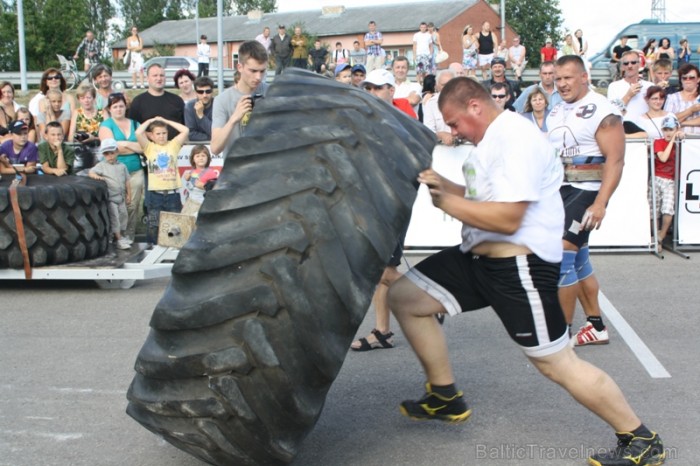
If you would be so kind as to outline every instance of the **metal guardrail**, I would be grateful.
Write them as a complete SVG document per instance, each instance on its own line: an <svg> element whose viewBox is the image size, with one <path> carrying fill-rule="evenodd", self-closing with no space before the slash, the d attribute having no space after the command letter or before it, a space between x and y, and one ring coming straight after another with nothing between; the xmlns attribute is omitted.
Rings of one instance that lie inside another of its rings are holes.
<svg viewBox="0 0 700 466"><path fill-rule="evenodd" d="M19 71L12 71L8 72L0 72L0 81L8 81L12 83L19 92L19 84L21 81L21 75ZM607 70L599 69L594 69L590 72L593 83L597 85L602 81L609 82L609 74ZM31 71L26 73L27 83L30 88L38 88L43 71ZM523 83L533 83L539 81L539 71L536 69L526 69L523 74ZM129 86L131 86L131 74L126 71L115 71L112 76L116 80L121 80ZM166 87L174 87L173 78L174 72L170 71L166 71ZM234 70L228 69L224 71L224 80L228 83L232 82ZM274 71L268 71L268 83L274 78ZM216 77L215 72L210 72L210 77L216 81ZM509 78L513 78L512 71L508 70ZM601 87L608 87L606 84Z"/></svg>

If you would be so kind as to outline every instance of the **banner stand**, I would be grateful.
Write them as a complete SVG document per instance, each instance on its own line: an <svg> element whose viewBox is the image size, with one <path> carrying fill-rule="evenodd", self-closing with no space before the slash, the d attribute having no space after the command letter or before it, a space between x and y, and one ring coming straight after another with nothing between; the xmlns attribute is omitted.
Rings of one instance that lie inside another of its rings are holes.
<svg viewBox="0 0 700 466"><path fill-rule="evenodd" d="M681 251L700 251L700 137L694 136L686 136L685 140L681 141L677 147L676 170L676 187L677 191L676 206L676 213L673 224L673 243L671 252L688 259L691 257Z"/></svg>

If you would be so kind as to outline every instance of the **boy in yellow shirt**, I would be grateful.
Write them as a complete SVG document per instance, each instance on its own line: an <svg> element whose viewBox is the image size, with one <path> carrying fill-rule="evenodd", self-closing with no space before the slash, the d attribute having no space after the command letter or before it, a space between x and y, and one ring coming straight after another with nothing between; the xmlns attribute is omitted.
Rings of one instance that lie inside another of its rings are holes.
<svg viewBox="0 0 700 466"><path fill-rule="evenodd" d="M135 134L147 160L147 177L148 191L146 198L146 205L148 217L147 242L152 245L157 242L159 217L160 211L173 212L181 212L182 206L179 191L181 187L181 183L177 165L177 159L179 151L188 138L189 130L185 125L158 116L145 121L137 128ZM180 133L168 142L168 126L172 127Z"/></svg>

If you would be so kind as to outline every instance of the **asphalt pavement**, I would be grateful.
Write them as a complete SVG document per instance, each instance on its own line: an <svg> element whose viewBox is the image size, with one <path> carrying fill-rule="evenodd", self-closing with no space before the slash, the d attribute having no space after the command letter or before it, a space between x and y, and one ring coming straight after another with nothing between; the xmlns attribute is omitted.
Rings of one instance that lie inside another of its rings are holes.
<svg viewBox="0 0 700 466"><path fill-rule="evenodd" d="M342 369L328 395L322 416L302 447L293 465L504 465L583 465L587 456L598 448L614 446L613 430L577 404L561 388L543 378L511 342L494 313L487 309L447 319L445 323L456 378L474 411L469 422L458 425L407 420L398 413L399 401L422 396L424 380L419 364L394 322L396 348L362 353L349 352ZM130 290L104 290L92 282L0 281L0 466L83 465L193 466L203 464L143 428L125 414L127 388L132 379L135 357L147 335L149 318L167 283L167 279L139 282ZM577 354L612 374L645 424L662 435L669 457L667 464L686 466L699 464L692 448L697 445L700 412L697 392L700 382L697 285L700 281L700 253L691 253L689 260L668 253L663 261L650 254L594 255L592 259L605 294L611 344L577 349ZM357 334L364 337L372 328L374 315L371 309ZM579 311L576 325L584 323Z"/></svg>

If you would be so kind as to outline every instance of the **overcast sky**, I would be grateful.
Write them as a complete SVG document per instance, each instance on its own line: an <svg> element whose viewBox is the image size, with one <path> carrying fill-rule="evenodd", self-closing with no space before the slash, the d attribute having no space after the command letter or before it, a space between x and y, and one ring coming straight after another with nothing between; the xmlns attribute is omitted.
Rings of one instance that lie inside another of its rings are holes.
<svg viewBox="0 0 700 466"><path fill-rule="evenodd" d="M560 5L565 21L565 27L570 30L581 28L589 42L589 55L599 51L608 44L615 34L629 24L638 22L642 19L651 17L651 10L652 0L560 0ZM278 11L281 12L319 8L325 5L343 5L347 7L369 6L378 4L407 3L406 0L277 0ZM666 22L686 21L693 22L700 22L700 2L691 0L666 0ZM695 50L700 44L690 44ZM424 21L430 21L429 17ZM411 2L416 0L407 0Z"/></svg>

